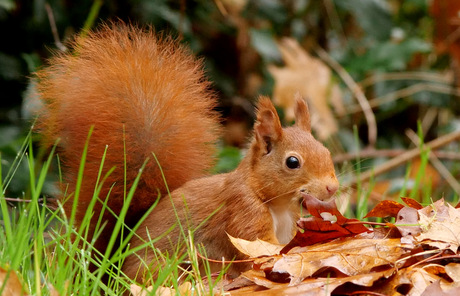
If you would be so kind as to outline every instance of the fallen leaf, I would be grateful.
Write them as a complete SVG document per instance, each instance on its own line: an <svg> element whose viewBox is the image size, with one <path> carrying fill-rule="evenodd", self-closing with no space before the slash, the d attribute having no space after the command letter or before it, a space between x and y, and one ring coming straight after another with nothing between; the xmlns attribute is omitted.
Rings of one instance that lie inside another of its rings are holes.
<svg viewBox="0 0 460 296"><path fill-rule="evenodd" d="M294 111L295 107L294 94L300 92L303 98L307 99L311 107L316 112L312 112L312 126L319 138L325 140L338 131L338 125L329 106L329 102L332 95L332 101L339 106L337 109L344 110L339 87L332 80L332 73L329 67L324 64L321 60L313 57L304 50L297 41L291 38L284 38L279 44L279 49L286 66L281 68L272 65L267 68L275 80L273 94L274 103L284 109L284 113L287 120L291 121L295 118Z"/></svg>
<svg viewBox="0 0 460 296"><path fill-rule="evenodd" d="M460 263L450 263L445 266L445 268L446 274L455 282L456 286L460 286Z"/></svg>
<svg viewBox="0 0 460 296"><path fill-rule="evenodd" d="M419 202L414 199L405 197L401 197L402 200L410 207L418 210L423 208L423 207Z"/></svg>
<svg viewBox="0 0 460 296"><path fill-rule="evenodd" d="M363 224L352 224L359 221L355 219L348 219L343 216L337 208L334 198L328 201L322 201L308 194L302 193L304 205L312 216L307 218L301 218L297 223L301 231L298 231L295 236L281 251L282 254L286 253L294 247L299 246L307 246L322 242L328 241L336 238L349 236L369 231ZM331 214L326 216L325 213ZM327 220L323 219L327 216ZM334 216L334 220L330 218Z"/></svg>
<svg viewBox="0 0 460 296"><path fill-rule="evenodd" d="M429 245L435 246L439 246L438 242L446 246L455 253L460 245L459 236L460 238L460 210L453 208L450 204L445 205L443 200L440 200L433 205L420 210L419 211L420 219L419 221L422 231L419 235L414 237L419 242L423 242Z"/></svg>
<svg viewBox="0 0 460 296"><path fill-rule="evenodd" d="M395 201L389 200L384 200L377 204L364 218L375 217L379 217L383 218L388 217L396 217L398 212L404 207L403 205Z"/></svg>
<svg viewBox="0 0 460 296"><path fill-rule="evenodd" d="M21 296L27 295L23 291L25 290L20 281L17 275L14 271L10 270L8 271L0 267L0 288L4 287L3 288L3 292L2 295L17 296L15 295Z"/></svg>
<svg viewBox="0 0 460 296"><path fill-rule="evenodd" d="M268 272L287 274L290 278L291 285L297 284L306 278L311 276L315 273L324 268L333 268L346 275L355 275L361 273L367 273L378 267L387 266L391 268L398 259L409 252L411 246L401 245L400 239L376 239L368 238L371 234L362 236L365 238L354 237L350 237L322 244L318 244L307 247L293 249L290 253L269 258L261 258L254 261L255 268L259 268Z"/></svg>
<svg viewBox="0 0 460 296"><path fill-rule="evenodd" d="M407 207L403 207L398 213L395 225L403 237L411 235L412 236L416 236L420 234L422 230L419 225L419 216L418 211L414 208Z"/></svg>
<svg viewBox="0 0 460 296"><path fill-rule="evenodd" d="M185 282L180 285L178 290L176 291L175 289L167 287L158 287L154 294L150 293L153 289L153 287L151 286L146 288L133 284L130 287L130 291L133 296L148 296L146 295L163 296L184 295L184 296L191 295L193 294L192 290L193 288L191 283L189 282Z"/></svg>
<svg viewBox="0 0 460 296"><path fill-rule="evenodd" d="M252 281L258 286L267 288L267 290L258 290L254 288L249 292L243 291L231 291L227 293L230 295L292 295L310 295L314 296L319 295L330 295L334 292L335 296L337 291L341 295L346 293L340 293L340 287L348 283L351 283L365 287L370 287L377 281L388 278L394 273L394 270L387 270L385 271L374 272L367 274L347 277L331 278L313 278L307 279L295 286L285 283L280 283L272 282L258 275L248 274L247 278ZM346 288L345 292L349 292Z"/></svg>
<svg viewBox="0 0 460 296"><path fill-rule="evenodd" d="M445 205L444 199L440 199L438 200L432 204L419 210L420 213L429 218L432 218L436 217L436 219L442 221L449 217L449 213L448 206Z"/></svg>
<svg viewBox="0 0 460 296"><path fill-rule="evenodd" d="M448 288L449 287L443 288L442 288L441 284L441 280L437 280L428 286L425 290L421 295L422 296L456 296L460 295L460 287Z"/></svg>
<svg viewBox="0 0 460 296"><path fill-rule="evenodd" d="M235 247L241 252L249 257L254 258L262 256L266 256L275 255L280 253L284 246L270 243L258 239L255 241L250 241L238 238L235 238L228 234L227 234L230 240Z"/></svg>
<svg viewBox="0 0 460 296"><path fill-rule="evenodd" d="M243 292L250 292L254 291L255 286L253 281L252 281L245 276L245 274L257 273L260 275L258 276L263 276L263 272L251 269L241 274L237 278L232 280L231 282L226 284L221 287L225 291L237 290ZM262 275L259 274L262 273Z"/></svg>
<svg viewBox="0 0 460 296"><path fill-rule="evenodd" d="M396 224L386 223L390 227L381 228L310 245L302 247L293 243L288 252L277 255L261 257L254 260L253 269L244 273L246 286L230 292L231 295L334 295L374 293L380 295L434 295L438 296L449 295L460 295L460 267L458 250L460 233L460 211L447 204L441 199L426 207L411 199L404 198L405 206L390 202L384 202L374 213L392 213L396 218ZM304 204L313 216L298 222L306 233L310 232L312 241L333 233L351 232L347 228L351 220L343 217L332 202L321 202L306 195ZM398 213L392 209L399 209Z"/></svg>
<svg viewBox="0 0 460 296"><path fill-rule="evenodd" d="M408 296L422 295L422 293L426 290L428 286L437 281L440 281L447 284L447 281L441 277L436 274L431 273L423 268L416 268L414 269L409 269L407 273L409 280L413 286Z"/></svg>
<svg viewBox="0 0 460 296"><path fill-rule="evenodd" d="M272 289L279 286L279 283L272 281L271 281L265 277L265 273L263 271L259 270L251 270L243 273L241 276L254 283L259 286L266 287L264 288Z"/></svg>

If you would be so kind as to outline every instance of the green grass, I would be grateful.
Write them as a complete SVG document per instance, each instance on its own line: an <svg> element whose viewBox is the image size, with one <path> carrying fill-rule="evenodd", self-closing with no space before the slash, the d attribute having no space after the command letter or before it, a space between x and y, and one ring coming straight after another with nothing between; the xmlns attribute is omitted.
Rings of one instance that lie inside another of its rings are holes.
<svg viewBox="0 0 460 296"><path fill-rule="evenodd" d="M31 135L29 134L17 157L4 178L0 175L0 211L2 224L0 228L0 273L6 273L6 279L0 283L0 296L8 283L8 278L19 277L25 293L33 295L50 295L56 292L60 295L120 295L130 288L130 284L136 284L122 273L121 266L125 258L141 248L151 248L162 266L158 271L158 278L152 284L152 296L159 287L170 287L177 290L182 282L187 281L191 283L195 293L213 294L213 284L221 278L211 279L210 267L204 262L204 274L200 274L199 262L204 261L197 256L196 248L193 243L193 231L181 225L182 239L173 254L162 254L155 249L154 242L160 238L150 238L143 246L130 250L129 241L135 233L126 227L123 222L128 210L128 205L134 197L139 175L131 188L126 188L125 205L122 210L105 254L99 254L92 246L94 241L104 230L104 223L100 218L93 239L88 241L88 226L98 195L107 176L99 174L93 200L80 227L74 226L75 210L66 219L61 206L51 207L44 201L42 192L55 156L53 149L47 159L42 163L34 158ZM21 162L27 162L30 175L29 194L23 202L9 203L5 197L8 186ZM75 202L74 207L78 201L78 190L85 163L86 149L83 153L76 192L72 193ZM117 242L119 232L125 232L123 241ZM97 268L90 272L89 264L94 264ZM100 216L110 209L103 207ZM144 219L153 210L154 206L144 215ZM188 262L189 268L184 270L184 262ZM93 253L98 254L100 259L94 259ZM199 248L199 253L205 255L205 251ZM105 156L99 167L103 168ZM118 243L122 246L117 249ZM202 278L207 279L206 284Z"/></svg>

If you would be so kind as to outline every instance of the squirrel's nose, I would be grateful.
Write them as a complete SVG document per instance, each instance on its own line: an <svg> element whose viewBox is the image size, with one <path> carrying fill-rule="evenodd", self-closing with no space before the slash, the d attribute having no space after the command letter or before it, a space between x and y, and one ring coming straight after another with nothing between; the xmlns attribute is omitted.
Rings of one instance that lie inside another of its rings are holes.
<svg viewBox="0 0 460 296"><path fill-rule="evenodd" d="M334 195L334 194L338 189L338 184L334 183L335 184L330 184L326 185L326 189L328 193L330 196Z"/></svg>

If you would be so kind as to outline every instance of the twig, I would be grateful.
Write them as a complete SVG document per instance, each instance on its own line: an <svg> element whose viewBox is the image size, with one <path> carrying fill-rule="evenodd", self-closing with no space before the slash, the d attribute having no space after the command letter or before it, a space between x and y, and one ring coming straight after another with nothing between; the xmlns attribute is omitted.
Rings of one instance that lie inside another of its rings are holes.
<svg viewBox="0 0 460 296"><path fill-rule="evenodd" d="M379 82L390 80L424 80L430 82L434 82L446 84L452 84L452 78L448 78L443 75L437 73L427 72L394 72L392 73L381 73L373 75L363 80L358 83L362 88L366 88Z"/></svg>
<svg viewBox="0 0 460 296"><path fill-rule="evenodd" d="M419 253L415 254L414 255L418 257L423 256L421 255L426 256L426 255L431 253L435 253L435 254L429 257L418 261L410 267L413 268L416 266L424 264L422 263L430 262L437 259L444 259L444 257L441 257L445 250L441 249L437 249L439 250L433 250Z"/></svg>
<svg viewBox="0 0 460 296"><path fill-rule="evenodd" d="M3 198L5 201L12 202L25 203L29 203L33 201L28 199L14 198L5 197ZM43 203L44 199L42 198L41 198L37 200L39 204L40 203Z"/></svg>
<svg viewBox="0 0 460 296"><path fill-rule="evenodd" d="M222 259L222 260L211 259L204 256L200 253L197 250L196 252L197 256L204 260L205 260L209 262L216 263L228 264L241 263L254 262L254 259L249 259L231 260L226 260Z"/></svg>
<svg viewBox="0 0 460 296"><path fill-rule="evenodd" d="M375 116L369 103L361 88L354 80L348 72L336 61L324 50L320 47L316 45L315 50L319 57L325 61L342 79L351 91L356 98L364 115L368 125L368 136L369 146L373 147L375 145L377 137L377 126Z"/></svg>
<svg viewBox="0 0 460 296"><path fill-rule="evenodd" d="M4 200L8 202L23 203L30 203L33 201L29 199L15 198L3 197ZM45 199L44 198L41 198L37 199L38 204L45 206L45 203L44 204ZM50 209L51 210L57 210L57 207L53 206L49 204L46 204L46 207Z"/></svg>
<svg viewBox="0 0 460 296"><path fill-rule="evenodd" d="M433 125L439 113L439 112L438 108L434 107L430 107L425 114L421 122L421 126L423 133L424 131L423 135L426 136L427 133Z"/></svg>
<svg viewBox="0 0 460 296"><path fill-rule="evenodd" d="M363 182L368 181L371 177L379 175L388 171L416 157L420 155L421 152L419 148L414 148L392 159L385 163L363 173L348 184L348 186L354 186L359 182L357 181ZM431 150L434 150L446 145L456 140L460 139L460 131L456 131L442 136L425 144L425 146Z"/></svg>
<svg viewBox="0 0 460 296"><path fill-rule="evenodd" d="M389 227L389 224L387 223L378 222L364 221L348 221L343 224L343 226L350 225L362 225L366 224L367 225L380 226L385 227Z"/></svg>
<svg viewBox="0 0 460 296"><path fill-rule="evenodd" d="M427 262L431 262L440 260L451 259L460 259L460 255L458 254L454 255L448 255L440 257L436 256L433 256L424 260Z"/></svg>
<svg viewBox="0 0 460 296"><path fill-rule="evenodd" d="M380 296L384 296L387 294L378 293L380 292L376 292L364 290L362 291L354 291L349 294L350 295L365 295Z"/></svg>
<svg viewBox="0 0 460 296"><path fill-rule="evenodd" d="M390 157L395 157L400 155L406 152L406 149L382 149L378 150L372 149L363 150L355 153L347 153L335 155L333 158L333 163L341 163L359 158L367 158ZM455 160L460 160L460 153L448 151L431 151L435 156L442 159Z"/></svg>
<svg viewBox="0 0 460 296"><path fill-rule="evenodd" d="M442 93L455 96L460 96L460 88L454 88L449 86L436 84L426 83L418 83L405 88L401 89L373 99L368 102L370 107L374 108L387 103L392 102L401 98L407 97L419 92L424 91L429 91L438 93ZM361 112L362 108L360 104L359 105L355 104L348 107L345 115Z"/></svg>
<svg viewBox="0 0 460 296"><path fill-rule="evenodd" d="M341 23L341 21L334 3L332 0L327 0L323 2L323 4L331 24L331 27L334 28L334 31L339 32L338 37L339 38L342 45L344 45L348 43L346 34L344 29Z"/></svg>
<svg viewBox="0 0 460 296"><path fill-rule="evenodd" d="M423 261L428 260L432 258L437 258L439 255L436 254L441 254L447 249L435 249L433 250L429 250L417 253L412 254L406 257L401 258L396 261L394 265L394 266L398 266L398 264L406 262L411 259L414 258L420 257L425 259L420 260L416 260L414 264L411 265L411 268L418 265ZM425 257L430 254L434 254L434 255L428 258Z"/></svg>
<svg viewBox="0 0 460 296"><path fill-rule="evenodd" d="M49 3L45 3L45 8L47 12L53 37L54 38L56 47L60 50L64 52L68 50L67 49L62 43L59 36L55 20L53 12Z"/></svg>
<svg viewBox="0 0 460 296"><path fill-rule="evenodd" d="M460 186L459 182L455 179L449 171L439 159L431 152L429 154L429 160L433 166L447 182L457 194L458 196L460 193ZM420 146L419 144L418 137L415 132L410 129L406 131L406 134L413 143L418 147Z"/></svg>

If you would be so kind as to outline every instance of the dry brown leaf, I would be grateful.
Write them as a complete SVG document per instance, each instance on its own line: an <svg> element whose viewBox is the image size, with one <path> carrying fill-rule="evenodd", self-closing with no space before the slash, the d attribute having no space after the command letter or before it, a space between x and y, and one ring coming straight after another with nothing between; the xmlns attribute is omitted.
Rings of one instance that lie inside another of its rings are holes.
<svg viewBox="0 0 460 296"><path fill-rule="evenodd" d="M456 296L460 295L460 289L459 287L455 287L453 288L448 286L444 288L442 287L441 280L438 280L427 287L423 293L422 292L421 296Z"/></svg>
<svg viewBox="0 0 460 296"><path fill-rule="evenodd" d="M445 269L442 265L436 264L428 264L423 266L410 267L406 269L401 269L396 273L386 282L373 291L373 292L385 295L391 295L399 287L406 287L401 291L404 291L404 295L416 296L423 295L449 295L447 294L431 294L430 289L433 289L432 283L439 282L439 291L448 290L452 288L452 283L449 283L445 278ZM457 293L452 295L458 295Z"/></svg>
<svg viewBox="0 0 460 296"><path fill-rule="evenodd" d="M265 277L265 273L263 271L259 270L250 270L245 272L244 271L241 276L256 284L256 285L271 289L278 287L281 284L270 280Z"/></svg>
<svg viewBox="0 0 460 296"><path fill-rule="evenodd" d="M408 296L417 296L422 294L426 290L428 286L437 281L441 281L441 285L449 284L446 280L436 274L431 273L429 267L428 269L422 268L416 268L412 269L408 269L407 276L412 285L412 288L408 294Z"/></svg>
<svg viewBox="0 0 460 296"><path fill-rule="evenodd" d="M48 283L49 291L49 295L52 296L58 296L62 295L55 289L55 287L49 284ZM67 284L66 285L67 287ZM67 291L67 288L66 289Z"/></svg>
<svg viewBox="0 0 460 296"><path fill-rule="evenodd" d="M403 237L408 236L416 236L420 234L422 230L420 226L418 226L419 220L419 216L418 211L414 208L407 207L403 207L397 214L397 218L395 224L399 231Z"/></svg>
<svg viewBox="0 0 460 296"><path fill-rule="evenodd" d="M378 214L397 216L397 222L391 229L399 228L403 237L390 238L388 229L377 235L379 228L372 233L368 232L306 247L294 247L286 254L254 259L253 269L241 275L252 283L240 289L231 291L230 295L340 295L350 293L370 292L383 295L429 295L460 295L460 263L456 263L460 255L452 256L452 252L456 255L459 246L460 228L460 211L445 203L442 199L425 208L414 200L405 198L404 202L410 206L405 206L393 203L384 203L374 212ZM307 205L313 217L318 218L327 212L336 217L334 224L347 219L339 214L333 204L312 202ZM324 230L321 223L317 231L332 231L327 226ZM411 237L410 243L404 244L403 239ZM448 247L449 251L442 251ZM397 213L394 209L400 209Z"/></svg>
<svg viewBox="0 0 460 296"><path fill-rule="evenodd" d="M269 289L258 291L254 287L249 293L245 291L231 291L227 294L236 296L241 295L313 295L330 295L338 287L347 283L351 283L366 287L371 287L376 281L390 277L394 272L393 268L389 270L347 277L333 278L315 278L307 279L295 286L285 283L278 283L267 280L269 279L264 278L256 273L249 273L245 274L246 277L257 285Z"/></svg>
<svg viewBox="0 0 460 296"><path fill-rule="evenodd" d="M410 207L418 210L423 208L423 207L419 202L414 199L405 197L401 197L402 200ZM439 177L439 174L438 175Z"/></svg>
<svg viewBox="0 0 460 296"><path fill-rule="evenodd" d="M14 271L8 271L0 267L0 287L4 287L3 290L3 295L16 296L16 295L21 296L28 295L24 293L24 289L17 275Z"/></svg>
<svg viewBox="0 0 460 296"><path fill-rule="evenodd" d="M373 269L380 266L387 265L391 266L403 255L407 253L410 246L402 246L399 239L374 239L353 237L334 241L302 248L295 248L289 253L282 256L275 256L271 258L263 258L255 260L254 265L262 269L277 273L284 273L289 275L291 285L295 285L301 282L306 278L311 276L316 272L323 268L329 267L334 268L346 275L354 275L368 273Z"/></svg>
<svg viewBox="0 0 460 296"><path fill-rule="evenodd" d="M267 289L260 289L254 288L248 292L249 291L231 291L226 293L226 295L240 296L243 295L254 295L256 296L261 295L265 296L292 295L314 296L318 295L322 295L327 296L339 285L343 284L344 281L338 281L335 279L332 280L321 278L317 279L310 279L297 286L290 286L287 284L281 284L277 283L273 288ZM257 284L255 287L259 287Z"/></svg>
<svg viewBox="0 0 460 296"><path fill-rule="evenodd" d="M188 295L192 295L192 286L190 282L184 282L179 286L179 290L176 291L175 289L167 287L160 287L156 290L154 295L157 296L167 296L182 295L186 296ZM130 291L133 296L144 296L151 295L151 292L153 288L152 286L145 288L142 287L134 284L133 283L130 287Z"/></svg>
<svg viewBox="0 0 460 296"><path fill-rule="evenodd" d="M456 286L460 286L460 263L450 263L445 266L445 268L446 274L454 281L455 285Z"/></svg>
<svg viewBox="0 0 460 296"><path fill-rule="evenodd" d="M432 204L423 208L419 210L421 214L431 218L436 216L439 220L443 220L449 217L448 212L448 207L446 206L443 197Z"/></svg>
<svg viewBox="0 0 460 296"><path fill-rule="evenodd" d="M235 247L241 252L246 255L252 258L263 256L268 256L275 255L280 253L284 246L270 243L258 239L255 241L250 241L238 238L235 238L228 234L230 240Z"/></svg>
<svg viewBox="0 0 460 296"><path fill-rule="evenodd" d="M335 96L333 102L340 105L337 109L343 110L343 104L339 97L340 89L331 81L331 69L320 60L311 56L301 47L297 41L291 38L284 38L279 45L279 49L286 66L282 68L271 66L267 68L274 78L275 82L273 93L273 97L275 104L283 108L287 120L294 120L294 109L295 105L294 96L298 91L310 103L310 107L316 112L312 112L312 126L320 139L324 140L334 134L338 131L338 125L328 104L331 95Z"/></svg>
<svg viewBox="0 0 460 296"><path fill-rule="evenodd" d="M311 215L310 217L300 219L297 224L300 229L295 236L281 251L282 255L286 253L294 247L298 246L302 247L332 240L341 237L351 236L370 231L359 221L355 219L348 219L342 215L337 208L335 200L322 201L306 193L302 193L304 207L308 210Z"/></svg>
<svg viewBox="0 0 460 296"><path fill-rule="evenodd" d="M419 221L422 231L420 235L414 237L416 241L425 243L429 245L442 248L447 247L455 253L460 245L460 209L456 209L449 204L445 205L443 200L438 200L433 206L429 206L420 210L419 211L420 219Z"/></svg>
<svg viewBox="0 0 460 296"><path fill-rule="evenodd" d="M399 203L395 201L389 200L384 200L377 204L364 218L373 217L380 217L382 218L390 216L391 217L396 217L397 214L404 206Z"/></svg>

